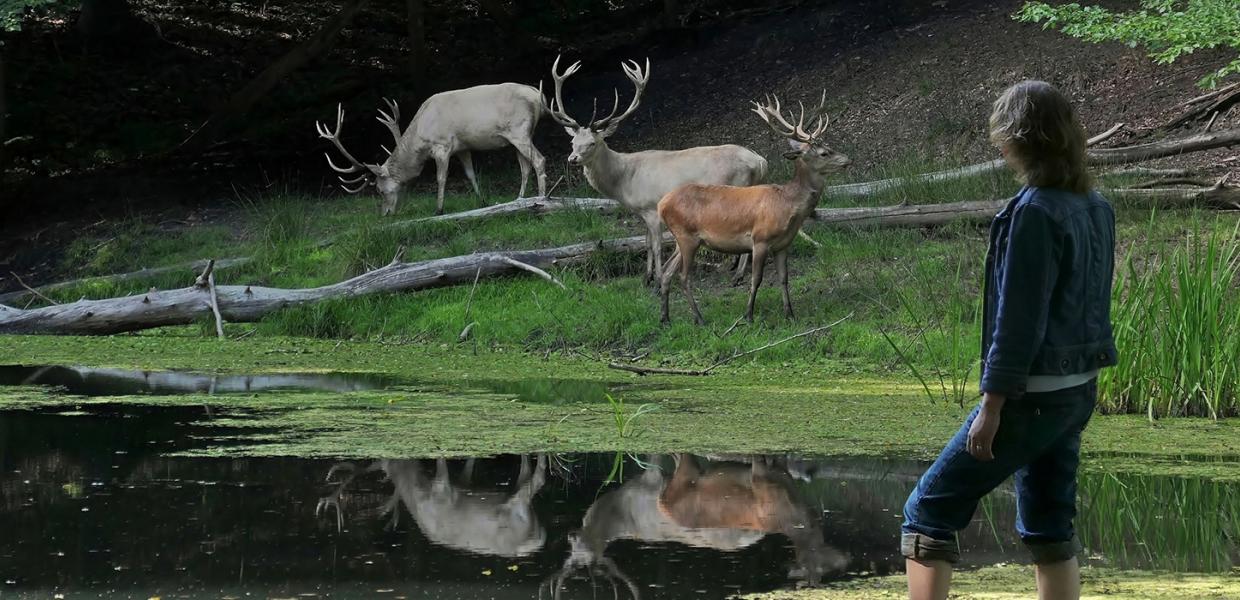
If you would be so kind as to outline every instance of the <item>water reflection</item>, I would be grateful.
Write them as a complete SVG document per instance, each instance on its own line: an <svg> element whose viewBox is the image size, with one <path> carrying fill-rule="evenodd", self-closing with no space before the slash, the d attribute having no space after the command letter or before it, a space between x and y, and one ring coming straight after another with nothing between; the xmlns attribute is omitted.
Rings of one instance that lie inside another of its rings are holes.
<svg viewBox="0 0 1240 600"><path fill-rule="evenodd" d="M378 512L389 517L387 528L394 529L399 523L402 507L411 515L418 528L432 543L477 554L510 557L528 556L542 548L546 540L546 534L532 507L533 499L546 482L547 457L540 454L535 468L531 470L529 456L520 456L520 469L514 491L510 493L472 488L475 459L468 459L463 471L454 482L446 459L437 459L435 477L427 477L419 460L379 460L366 467L365 472L382 471L394 491ZM327 473L329 482L337 472L346 474L333 493L319 500L316 513L335 512L338 530L344 527L345 513L341 501L350 484L359 473L353 463L337 463Z"/></svg>
<svg viewBox="0 0 1240 600"><path fill-rule="evenodd" d="M362 373L278 373L237 375L175 371L158 371L67 366L10 366L0 366L0 385L41 385L62 388L69 394L90 396L212 394L245 393L285 390L344 392L383 389L393 384L394 379L383 375Z"/></svg>
<svg viewBox="0 0 1240 600"><path fill-rule="evenodd" d="M543 595L591 599L597 592L646 599L716 597L899 571L899 509L923 464L885 459L674 455L621 458L623 478L611 481L615 455L528 455L456 460L379 460L350 463L292 458L222 459L167 457L163 451L188 447L194 408L143 411L109 404L100 412L67 418L39 412L0 412L0 593L45 597L64 592L149 597L380 595L379 589L410 598L534 598ZM1240 563L1240 485L1202 480L1086 473L1081 479L1082 509L1078 527L1092 562L1123 567L1225 571ZM1014 498L1004 490L988 499L961 539L967 566L1028 560L1013 530Z"/></svg>

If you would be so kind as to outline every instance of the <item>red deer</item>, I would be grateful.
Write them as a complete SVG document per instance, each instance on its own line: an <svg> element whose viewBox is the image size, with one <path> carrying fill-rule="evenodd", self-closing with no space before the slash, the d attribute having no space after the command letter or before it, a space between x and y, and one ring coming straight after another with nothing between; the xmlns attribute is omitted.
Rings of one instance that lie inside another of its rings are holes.
<svg viewBox="0 0 1240 600"><path fill-rule="evenodd" d="M690 456L680 456L673 476L669 481L651 457L643 474L600 496L588 510L579 531L570 535L570 554L563 567L548 583L557 599L568 576L577 568L600 568L607 577L624 581L635 599L639 597L638 586L605 555L606 548L615 540L634 540L657 543L677 543L731 553L750 546L773 532L789 537L795 549L797 565L788 575L814 583L825 573L845 567L849 558L824 543L820 525L814 515L789 493L790 479L761 462L751 465L727 463L712 466L708 473L698 469Z"/></svg>
<svg viewBox="0 0 1240 600"><path fill-rule="evenodd" d="M617 90L612 112L602 119L588 121L584 126L566 113L562 97L563 81L580 69L580 61L576 62L560 73L557 58L551 69L556 92L552 101L543 100L546 110L572 138L572 151L568 159L569 165L581 165L588 181L600 194L613 199L641 218L647 229L647 246L646 281L658 282L662 272L662 230L656 206L663 195L679 186L690 183L751 186L765 178L768 162L755 152L737 145L705 146L673 151L652 150L630 153L617 152L609 147L606 139L614 133L620 124L638 108L650 74L649 60L643 70L636 62L622 63L622 70L635 87L635 94L628 108L618 116L620 94Z"/></svg>
<svg viewBox="0 0 1240 600"><path fill-rule="evenodd" d="M661 280L662 322L669 323L668 301L670 280L679 265L683 288L696 322L705 323L692 293L690 277L696 252L703 245L720 252L730 254L752 253L752 278L745 318L752 323L755 298L762 280L767 256L773 253L783 292L784 312L788 318L794 317L788 286L787 251L803 223L814 211L828 174L840 171L851 163L848 157L831 149L820 139L830 123L825 113L825 94L814 117L815 123L811 131L806 131L804 105L796 125L791 124L782 114L778 99L763 105L754 101L754 110L773 131L787 138L793 149L783 155L795 161L795 174L789 183L745 187L693 184L685 185L667 193L657 204L658 214L675 237L677 250Z"/></svg>
<svg viewBox="0 0 1240 600"><path fill-rule="evenodd" d="M357 174L352 179L340 178L346 192L356 193L373 184L383 198L381 209L383 215L393 215L403 185L420 174L427 158L436 162L438 190L436 214L443 214L444 192L450 157L459 159L476 194L481 195L472 163L472 151L497 149L511 145L516 149L522 178L519 196L524 196L531 165L536 175L539 194L546 195L545 159L532 142L533 133L543 112L540 90L533 87L512 82L447 91L433 95L423 103L402 135L399 124L399 109L395 101L385 100L391 113L380 110L377 120L388 128L396 142L384 164L363 164L347 151L339 140L344 114L339 105L335 131L316 121L316 128L320 136L330 141L351 164L346 167L337 166L328 155L329 166L336 172L346 175Z"/></svg>

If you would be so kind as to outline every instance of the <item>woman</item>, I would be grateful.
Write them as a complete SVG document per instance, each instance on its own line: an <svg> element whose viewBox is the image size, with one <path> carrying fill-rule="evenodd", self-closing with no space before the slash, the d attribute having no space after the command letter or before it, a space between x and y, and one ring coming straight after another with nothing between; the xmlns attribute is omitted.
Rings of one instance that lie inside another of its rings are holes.
<svg viewBox="0 0 1240 600"><path fill-rule="evenodd" d="M941 600L947 597L953 563L960 557L955 533L969 524L980 498L1014 474L1018 509L1016 529L1032 554L1040 599L1059 600L1080 598L1077 542L1073 529L1080 436L1094 409L1098 371L1117 362L1109 314L1114 258L1114 215L1109 203L1092 188L1085 160L1085 134L1068 100L1054 87L1042 81L1025 81L1008 88L994 104L989 136L1026 185L992 223L987 262L982 338L981 401L916 486L905 506L902 542L911 600Z"/></svg>

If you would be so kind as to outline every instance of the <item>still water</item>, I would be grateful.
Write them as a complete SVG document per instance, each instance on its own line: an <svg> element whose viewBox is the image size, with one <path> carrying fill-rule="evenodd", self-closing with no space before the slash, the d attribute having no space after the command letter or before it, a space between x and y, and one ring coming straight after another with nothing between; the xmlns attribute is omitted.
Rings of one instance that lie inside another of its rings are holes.
<svg viewBox="0 0 1240 600"><path fill-rule="evenodd" d="M296 458L181 458L167 454L219 443L212 438L234 433L207 426L208 408L109 403L74 410L0 411L0 597L245 598L536 598L560 590L563 598L712 598L900 571L898 543L901 504L925 464L901 460L785 456L732 456L528 455L446 460L315 460ZM1099 565L1223 572L1240 564L1240 490L1235 485L1188 479L1090 474L1082 478L1082 515L1078 523L1089 560ZM988 499L960 540L969 566L1026 560L1012 526L1015 508L1011 489L1000 489ZM296 384L341 386L362 385L342 375ZM181 386L164 382L145 393L172 393ZM217 381L217 393L240 384Z"/></svg>

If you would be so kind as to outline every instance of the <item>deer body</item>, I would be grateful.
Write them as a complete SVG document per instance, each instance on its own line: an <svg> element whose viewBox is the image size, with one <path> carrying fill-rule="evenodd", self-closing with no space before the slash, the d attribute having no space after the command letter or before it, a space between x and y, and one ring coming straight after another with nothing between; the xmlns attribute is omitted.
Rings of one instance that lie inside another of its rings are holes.
<svg viewBox="0 0 1240 600"><path fill-rule="evenodd" d="M613 199L641 218L647 229L647 249L646 280L659 282L662 272L662 225L657 212L657 203L666 193L682 185L693 183L743 186L756 184L765 177L768 165L765 159L751 150L737 145L705 146L673 151L655 150L630 153L617 152L608 146L606 138L613 134L620 122L637 108L649 77L649 63L644 71L635 63L621 65L637 90L628 109L617 117L618 102L609 116L582 126L564 112L561 94L563 81L579 69L580 63L575 63L562 74L558 72L558 57L551 70L555 85L555 100L546 106L547 111L572 138L572 151L568 159L569 164L582 166L588 182L601 194Z"/></svg>
<svg viewBox="0 0 1240 600"><path fill-rule="evenodd" d="M390 114L380 111L379 121L390 129L396 144L385 163L377 165L360 163L344 150L338 139L344 113L339 109L335 133L318 125L320 136L332 141L353 166L346 168L337 167L328 160L334 170L344 174L362 173L352 180L342 179L345 184L374 183L383 198L382 212L386 215L394 213L401 187L419 175L428 159L435 162L438 187L436 214L442 214L447 173L450 159L455 156L460 160L475 192L481 195L472 163L472 151L492 150L510 146L516 149L522 176L519 196L524 196L531 166L535 172L540 196L546 193L545 159L532 142L534 131L543 113L541 95L537 89L523 84L501 83L436 93L424 102L402 134L399 128L399 112L396 103L389 101ZM346 191L359 192L365 186L360 186Z"/></svg>
<svg viewBox="0 0 1240 600"><path fill-rule="evenodd" d="M804 131L804 112L799 123L793 126L782 117L777 101L773 106L760 106L755 111L777 131L790 139L793 150L784 156L796 160L794 177L788 183L745 187L729 186L686 185L668 193L658 202L658 213L675 238L677 250L661 280L662 322L669 323L670 280L679 266L684 290L696 322L703 325L704 320L693 296L690 277L696 252L703 245L720 252L732 254L752 253L752 279L745 317L752 323L755 298L764 273L766 256L773 255L781 282L785 315L791 318L793 313L788 286L787 252L805 220L811 216L825 184L826 175L844 168L851 162L848 157L832 150L818 139L827 126L822 116L813 133Z"/></svg>

